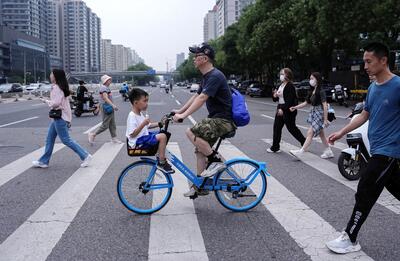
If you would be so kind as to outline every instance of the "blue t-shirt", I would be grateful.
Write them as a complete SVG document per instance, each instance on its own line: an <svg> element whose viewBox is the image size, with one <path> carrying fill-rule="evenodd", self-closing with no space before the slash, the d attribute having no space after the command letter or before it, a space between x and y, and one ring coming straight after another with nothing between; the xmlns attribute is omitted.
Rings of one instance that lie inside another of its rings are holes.
<svg viewBox="0 0 400 261"><path fill-rule="evenodd" d="M208 97L206 104L207 109L209 113L208 118L221 118L229 120L232 120L232 95L224 74L220 71L215 68L203 76L203 80L197 93L199 94L203 93L207 95Z"/></svg>
<svg viewBox="0 0 400 261"><path fill-rule="evenodd" d="M364 109L369 113L369 121L368 136L371 148L370 149L372 155L384 155L386 156L400 159L400 76L394 76L394 77L382 85L376 84L376 82L372 83L369 87Z"/></svg>

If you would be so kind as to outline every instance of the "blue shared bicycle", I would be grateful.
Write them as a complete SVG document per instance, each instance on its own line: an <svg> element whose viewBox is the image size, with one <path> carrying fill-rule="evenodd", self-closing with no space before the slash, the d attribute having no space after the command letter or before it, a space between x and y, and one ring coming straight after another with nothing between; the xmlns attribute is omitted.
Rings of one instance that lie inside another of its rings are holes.
<svg viewBox="0 0 400 261"><path fill-rule="evenodd" d="M171 152L167 150L166 157L172 165L197 187L199 193L202 192L214 191L217 200L226 208L233 211L240 212L250 210L259 204L265 195L267 188L267 181L266 176L270 175L267 171L265 163L246 158L235 158L225 162L226 167L215 175L209 178L199 177ZM160 210L167 204L172 194L172 190L174 185L171 174L165 172L157 167L157 160L146 156L153 156L157 153L157 148L147 150L130 148L128 144L128 154L131 156L140 156L140 160L129 165L123 170L118 179L117 188L119 198L123 205L129 210L139 214L150 214ZM160 131L166 133L169 139L171 134L167 130L174 114L170 113L164 117L165 122L164 126ZM235 132L226 135L218 140L215 150L217 151L221 144L222 140L233 137ZM197 194L190 198L195 199Z"/></svg>

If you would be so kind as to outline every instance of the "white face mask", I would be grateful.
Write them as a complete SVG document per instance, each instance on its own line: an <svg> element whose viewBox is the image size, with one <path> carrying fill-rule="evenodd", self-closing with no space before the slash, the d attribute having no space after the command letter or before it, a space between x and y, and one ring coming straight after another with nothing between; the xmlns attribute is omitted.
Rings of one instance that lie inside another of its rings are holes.
<svg viewBox="0 0 400 261"><path fill-rule="evenodd" d="M280 80L281 82L285 81L285 75L281 74L280 76Z"/></svg>
<svg viewBox="0 0 400 261"><path fill-rule="evenodd" d="M313 79L309 81L309 84L313 87L315 87L317 84L316 80Z"/></svg>

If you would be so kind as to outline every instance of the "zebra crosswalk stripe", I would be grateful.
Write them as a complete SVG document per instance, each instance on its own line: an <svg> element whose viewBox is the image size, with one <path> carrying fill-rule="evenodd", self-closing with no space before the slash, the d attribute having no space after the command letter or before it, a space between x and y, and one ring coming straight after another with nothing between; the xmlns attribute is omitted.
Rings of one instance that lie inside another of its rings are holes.
<svg viewBox="0 0 400 261"><path fill-rule="evenodd" d="M353 253L345 255L337 255L330 252L325 246L325 242L331 240L340 234L327 222L286 188L277 180L272 176L268 178L268 184L267 193L262 202L267 209L284 228L296 242L311 259L317 261L336 260L373 260L368 255L363 252ZM238 157L249 158L245 154L233 145L229 143L225 142L219 150L220 154L226 159L230 159Z"/></svg>
<svg viewBox="0 0 400 261"><path fill-rule="evenodd" d="M153 261L160 260L202 260L207 261L208 259L203 239L192 200L183 197L183 193L189 189L188 182L184 175L182 174L174 167L176 173L172 175L174 184L172 197L167 205L162 209L151 216L149 247L149 260ZM169 142L168 149L180 159L182 159L181 152L177 143Z"/></svg>
<svg viewBox="0 0 400 261"><path fill-rule="evenodd" d="M39 149L34 151L15 161L10 163L4 167L0 168L0 187L9 181L21 174L28 169L32 167L32 161L35 160L39 159L39 158L44 152L45 147L43 147ZM54 147L53 152L54 153L65 147L65 145L57 143Z"/></svg>
<svg viewBox="0 0 400 261"><path fill-rule="evenodd" d="M350 181L346 179L340 174L338 169L337 164L334 164L327 160L322 159L311 153L307 152L302 155L298 157L302 162L324 174L355 191L357 190L358 182L354 181ZM377 202L388 209L397 214L400 214L400 202L395 198L385 189L384 189L380 197ZM299 148L286 142L282 141L281 144L281 149L287 153L291 150L299 149ZM272 139L263 139L264 142L270 144L272 143Z"/></svg>
<svg viewBox="0 0 400 261"><path fill-rule="evenodd" d="M55 192L12 234L0 245L0 256L2 260L24 261L29 260L41 261L46 259L71 223L82 206L100 179L106 171L122 147L122 144L105 143L93 156L92 164L87 168L80 168Z"/></svg>

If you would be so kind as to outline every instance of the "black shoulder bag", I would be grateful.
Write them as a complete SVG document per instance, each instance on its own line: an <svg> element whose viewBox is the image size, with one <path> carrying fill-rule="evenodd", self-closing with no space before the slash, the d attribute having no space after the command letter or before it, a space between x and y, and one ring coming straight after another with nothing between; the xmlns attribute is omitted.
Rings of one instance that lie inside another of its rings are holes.
<svg viewBox="0 0 400 261"><path fill-rule="evenodd" d="M49 112L49 117L55 119L60 119L62 115L62 110L60 109L51 109Z"/></svg>

